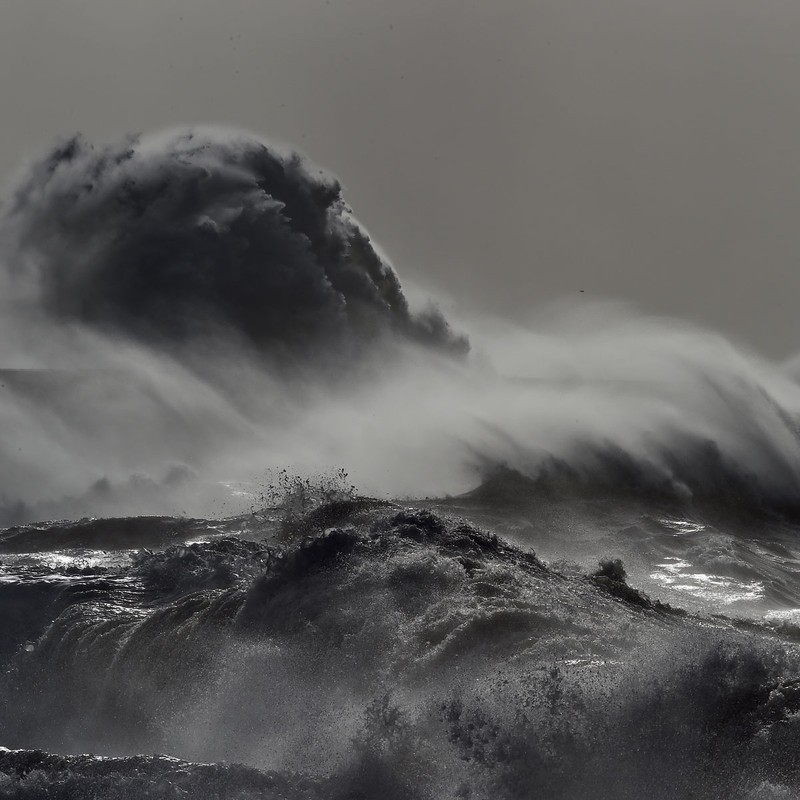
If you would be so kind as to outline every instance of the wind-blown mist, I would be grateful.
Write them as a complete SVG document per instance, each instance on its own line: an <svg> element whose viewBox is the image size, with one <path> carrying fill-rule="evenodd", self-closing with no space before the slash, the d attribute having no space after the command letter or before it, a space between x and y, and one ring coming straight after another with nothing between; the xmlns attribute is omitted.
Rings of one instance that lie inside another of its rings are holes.
<svg viewBox="0 0 800 800"><path fill-rule="evenodd" d="M97 147L74 138L31 167L8 198L2 224L3 286L6 298L0 322L0 464L5 523L46 516L146 512L223 513L211 487L221 482L256 481L265 469L282 467L319 472L343 466L362 490L375 493L428 495L466 491L492 466L507 465L538 481L539 489L653 492L684 500L722 493L752 503L794 508L798 504L800 387L781 368L739 351L720 337L664 320L645 320L617 307L576 306L554 324L541 321L528 330L478 321L466 322L470 345L435 308L411 309L396 274L354 219L337 181L302 158L240 133L188 131Z"/></svg>

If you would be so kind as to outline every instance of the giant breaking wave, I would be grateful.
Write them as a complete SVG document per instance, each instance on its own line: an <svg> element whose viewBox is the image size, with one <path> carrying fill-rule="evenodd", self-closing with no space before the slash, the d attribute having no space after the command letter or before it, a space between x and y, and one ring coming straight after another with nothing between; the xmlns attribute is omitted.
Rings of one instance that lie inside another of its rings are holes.
<svg viewBox="0 0 800 800"><path fill-rule="evenodd" d="M355 220L335 179L292 151L281 151L248 134L205 128L128 139L117 145L94 146L77 136L25 170L8 197L0 225L4 299L0 312L0 463L5 474L0 516L7 524L59 516L149 512L220 514L238 497L253 496L253 482L265 468L323 471L344 466L362 489L387 496L462 492L498 466L514 468L548 491L636 493L685 504L732 503L796 514L800 505L800 389L788 370L745 352L716 335L668 320L647 319L614 305L566 307L556 322L541 319L528 328L484 320L470 320L471 347L434 306L412 310L393 269Z"/></svg>
<svg viewBox="0 0 800 800"><path fill-rule="evenodd" d="M441 798L729 798L759 800L797 796L800 779L794 755L800 742L800 390L791 367L770 362L706 331L608 304L568 305L525 326L459 317L409 303L392 267L356 221L336 180L300 156L240 132L203 129L132 138L108 147L72 138L26 169L6 198L0 224L0 604L5 626L0 646L0 796L20 798Z"/></svg>

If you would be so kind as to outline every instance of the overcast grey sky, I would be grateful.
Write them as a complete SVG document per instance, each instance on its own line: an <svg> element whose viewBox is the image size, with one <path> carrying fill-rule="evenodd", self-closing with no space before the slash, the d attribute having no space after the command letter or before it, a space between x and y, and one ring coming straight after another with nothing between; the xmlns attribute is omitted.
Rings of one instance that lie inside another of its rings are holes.
<svg viewBox="0 0 800 800"><path fill-rule="evenodd" d="M401 0L136 0L0 0L0 172L6 174L57 136L79 131L99 139L186 123L212 122L235 125L296 146L341 177L354 210L405 277L444 291L460 306L520 316L539 304L566 296L622 298L647 311L683 316L716 327L777 356L800 349L800 269L800 157L800 4L795 0Z"/></svg>

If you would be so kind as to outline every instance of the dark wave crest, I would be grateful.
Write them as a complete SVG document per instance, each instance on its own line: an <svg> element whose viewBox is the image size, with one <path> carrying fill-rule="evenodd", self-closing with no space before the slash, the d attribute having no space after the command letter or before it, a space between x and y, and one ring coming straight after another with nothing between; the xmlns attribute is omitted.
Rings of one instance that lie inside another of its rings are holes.
<svg viewBox="0 0 800 800"><path fill-rule="evenodd" d="M37 786L30 773L56 798L61 785L101 788L114 778L123 787L140 780L140 797L151 797L165 781L187 789L202 775L219 782L221 798L260 789L265 797L398 798L480 797L613 798L755 798L800 787L797 763L800 662L791 644L766 627L688 616L648 598L628 585L623 565L609 560L591 577L551 569L533 555L467 523L422 509L355 503L322 508L293 528L295 538L282 544L221 539L140 554L125 584L108 582L105 592L77 594L36 643L20 652L3 679L2 739L19 750L0 757L10 787ZM151 758L59 759L32 749L40 747L65 752L89 750L122 757L134 752L171 752L194 763ZM195 763L210 760L240 760L265 772ZM328 510L340 524L326 528Z"/></svg>

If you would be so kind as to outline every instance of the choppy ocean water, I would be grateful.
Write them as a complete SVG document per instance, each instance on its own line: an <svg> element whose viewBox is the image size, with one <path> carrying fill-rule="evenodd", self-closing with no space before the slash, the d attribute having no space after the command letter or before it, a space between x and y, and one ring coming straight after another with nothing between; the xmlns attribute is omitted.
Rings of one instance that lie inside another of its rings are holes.
<svg viewBox="0 0 800 800"><path fill-rule="evenodd" d="M595 512L523 491L524 482L512 479L513 512L473 495L413 504L350 497L309 504L305 513L280 511L216 521L145 518L9 529L0 534L0 599L8 621L3 642L1 790L12 797L531 797L728 797L790 797L800 784L796 758L800 713L800 647L791 527L785 523L774 535L716 528L699 544L710 523L643 513L638 505ZM114 549L98 548L92 540L97 526L119 529ZM573 550L559 559L555 541L577 535ZM602 564L580 565L578 552L607 554ZM551 560L535 555L539 539Z"/></svg>

